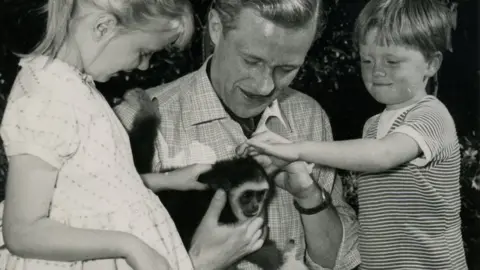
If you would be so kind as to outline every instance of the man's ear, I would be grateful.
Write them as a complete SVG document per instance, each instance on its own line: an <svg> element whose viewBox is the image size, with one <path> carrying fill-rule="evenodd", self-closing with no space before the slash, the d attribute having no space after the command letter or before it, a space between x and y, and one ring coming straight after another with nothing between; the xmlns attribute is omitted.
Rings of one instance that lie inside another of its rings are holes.
<svg viewBox="0 0 480 270"><path fill-rule="evenodd" d="M211 9L209 13L208 22L208 29L210 38L214 45L217 46L221 37L222 37L223 33L223 26L218 13L215 9Z"/></svg>
<svg viewBox="0 0 480 270"><path fill-rule="evenodd" d="M426 74L427 77L432 77L437 73L441 66L441 64L443 60L443 55L441 52L437 52L433 54L433 55L429 60L429 61Z"/></svg>
<svg viewBox="0 0 480 270"><path fill-rule="evenodd" d="M108 13L103 13L98 15L94 22L93 29L94 40L98 42L104 40L108 40L116 34L118 30L118 22L116 18L112 14Z"/></svg>

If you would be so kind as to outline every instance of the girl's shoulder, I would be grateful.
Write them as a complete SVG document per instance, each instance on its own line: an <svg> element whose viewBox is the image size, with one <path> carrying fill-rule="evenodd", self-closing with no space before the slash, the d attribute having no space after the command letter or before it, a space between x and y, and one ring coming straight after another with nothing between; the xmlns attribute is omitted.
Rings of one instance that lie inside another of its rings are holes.
<svg viewBox="0 0 480 270"><path fill-rule="evenodd" d="M88 78L73 67L59 60L40 55L38 56L30 56L20 59L19 64L21 68L17 75L8 100L13 100L21 98L24 96L36 97L42 100L57 100L67 102L73 101L77 104L82 102L82 100L88 100L92 90L88 83Z"/></svg>
<svg viewBox="0 0 480 270"><path fill-rule="evenodd" d="M46 85L53 86L53 88L58 85L69 84L85 84L88 78L88 76L82 73L74 67L60 60L42 55L37 55L35 56L30 56L20 59L19 64L21 68L19 74L23 74L22 78L26 79L28 78L32 79L31 83L42 85Z"/></svg>

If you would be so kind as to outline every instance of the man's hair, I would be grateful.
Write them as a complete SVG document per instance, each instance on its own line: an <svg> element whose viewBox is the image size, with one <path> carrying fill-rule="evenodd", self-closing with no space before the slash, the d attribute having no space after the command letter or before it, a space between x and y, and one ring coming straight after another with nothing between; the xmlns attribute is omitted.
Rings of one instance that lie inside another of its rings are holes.
<svg viewBox="0 0 480 270"><path fill-rule="evenodd" d="M304 27L313 19L317 19L317 25L316 38L318 38L323 30L325 25L325 16L322 3L322 0L215 0L213 8L218 12L223 28L225 34L236 27L238 14L245 8L249 8L258 12L264 18L282 27L294 29Z"/></svg>
<svg viewBox="0 0 480 270"><path fill-rule="evenodd" d="M367 34L372 30L376 30L377 34L376 41L382 45L400 45L415 49L421 52L428 60L437 52L443 52L449 48L451 35L451 27L452 23L449 10L445 3L435 0L370 0L360 13L356 21L354 33L354 40L356 45L365 44Z"/></svg>

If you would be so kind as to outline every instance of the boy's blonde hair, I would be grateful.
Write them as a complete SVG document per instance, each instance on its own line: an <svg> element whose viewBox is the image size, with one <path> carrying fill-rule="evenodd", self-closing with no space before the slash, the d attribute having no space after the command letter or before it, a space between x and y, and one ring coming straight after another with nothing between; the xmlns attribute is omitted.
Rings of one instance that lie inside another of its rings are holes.
<svg viewBox="0 0 480 270"><path fill-rule="evenodd" d="M354 33L354 40L356 45L365 43L368 32L372 30L377 30L377 42L382 45L400 45L420 50L426 59L430 59L436 52L443 52L449 48L451 35L451 29L452 25L449 10L445 3L435 0L370 0L361 12L356 21Z"/></svg>
<svg viewBox="0 0 480 270"><path fill-rule="evenodd" d="M322 0L215 0L213 8L218 12L224 29L224 34L236 27L236 19L241 10L245 8L250 8L258 12L264 18L274 23L286 28L302 28L312 20L316 20L317 24L317 30L316 37L318 38L323 30L325 25L325 18L323 9Z"/></svg>
<svg viewBox="0 0 480 270"><path fill-rule="evenodd" d="M178 47L184 47L189 41L194 31L193 18L193 12L189 0L49 0L44 9L48 14L46 31L43 38L35 48L32 53L56 57L60 49L68 35L71 24L75 18L80 8L88 6L107 12L115 16L120 26L127 31L131 30L154 31L179 31L180 35L174 45Z"/></svg>

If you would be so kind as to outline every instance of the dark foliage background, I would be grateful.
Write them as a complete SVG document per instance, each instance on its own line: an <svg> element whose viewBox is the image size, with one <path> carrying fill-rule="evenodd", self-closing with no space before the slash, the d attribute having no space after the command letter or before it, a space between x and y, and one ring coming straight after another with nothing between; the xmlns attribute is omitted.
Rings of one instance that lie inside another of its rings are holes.
<svg viewBox="0 0 480 270"><path fill-rule="evenodd" d="M453 52L445 53L443 65L436 81L430 85L430 90L438 96L449 108L456 122L462 145L462 178L461 178L463 234L470 269L480 269L480 175L479 156L480 142L478 134L480 130L479 57L478 28L478 0L444 0L454 8L457 19L452 42ZM362 7L369 0L325 0L328 23L323 35L312 47L304 65L293 83L293 87L315 98L329 114L336 140L360 137L363 124L367 118L382 109L365 91L359 74L358 57L351 40L354 20ZM26 53L38 42L42 35L45 16L38 12L46 0L0 0L0 116L5 105L5 101L18 69L18 58L11 52ZM110 82L97 85L110 102L115 97L121 97L125 90L135 87L147 88L171 81L200 67L205 57L203 29L211 0L191 0L194 6L197 31L189 48L183 51L167 51L156 53L151 60L151 69L142 72L137 71L114 78ZM352 206L357 209L355 173L341 172L347 199ZM0 154L0 181L4 183L8 166L2 147ZM0 191L3 198L3 183Z"/></svg>

